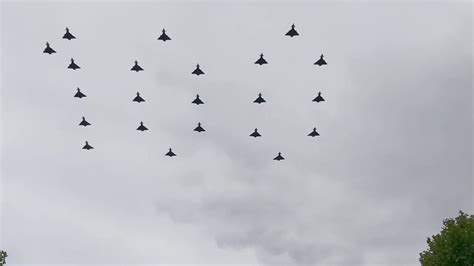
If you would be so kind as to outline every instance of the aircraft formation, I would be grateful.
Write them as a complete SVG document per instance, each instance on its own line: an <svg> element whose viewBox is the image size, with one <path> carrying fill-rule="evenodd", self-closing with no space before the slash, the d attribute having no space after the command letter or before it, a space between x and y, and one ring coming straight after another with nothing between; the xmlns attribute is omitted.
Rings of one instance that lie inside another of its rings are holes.
<svg viewBox="0 0 474 266"><path fill-rule="evenodd" d="M290 30L284 35L292 38L299 35L293 23ZM77 38L70 32L69 28L65 28L66 31L62 38L71 41ZM263 52L261 53L258 59L253 63L261 66L269 63L265 60ZM172 40L166 33L166 30L162 28L162 34L157 39L164 42ZM199 64L197 64L195 69L190 73L197 76L204 75L205 73L201 68ZM71 58L67 69L77 70L82 68ZM57 52L51 47L49 42L46 42L46 47L42 52L51 55ZM319 59L313 64L321 67L327 64L322 53ZM144 71L144 69L139 65L137 60L135 60L134 64L130 70L137 72ZM139 103L145 102L145 100L138 91L136 94L132 101ZM267 103L260 92L257 97L253 102L257 104ZM206 131L200 121L197 125L194 129L195 132L201 133ZM80 99L87 97L78 87L74 97ZM143 132L149 130L144 124L141 120L136 130ZM198 93L195 99L190 103L198 105L204 104ZM321 94L320 90L317 96L312 101L317 103L325 101ZM255 128L253 132L248 136L255 138L263 136L258 132L258 128ZM82 126L86 127L91 125L84 116L78 126ZM313 127L312 131L306 136L315 137L321 135L317 132L316 127ZM95 149L90 145L87 139L82 149L87 150ZM165 155L171 157L177 156L170 147L168 151ZM285 159L279 151L277 155L273 160L280 161Z"/></svg>

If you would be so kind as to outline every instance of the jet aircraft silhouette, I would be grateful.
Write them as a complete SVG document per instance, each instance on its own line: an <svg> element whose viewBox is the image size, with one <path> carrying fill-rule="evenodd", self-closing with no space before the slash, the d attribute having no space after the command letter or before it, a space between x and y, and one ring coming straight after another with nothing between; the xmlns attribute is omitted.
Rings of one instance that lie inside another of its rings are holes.
<svg viewBox="0 0 474 266"><path fill-rule="evenodd" d="M66 28L66 32L63 36L62 38L65 39L72 40L70 39L75 39L76 37L70 33L68 28Z"/></svg>
<svg viewBox="0 0 474 266"><path fill-rule="evenodd" d="M140 126L135 130L143 131L141 132L148 130L148 128L144 126L143 122L140 122Z"/></svg>
<svg viewBox="0 0 474 266"><path fill-rule="evenodd" d="M77 91L75 95L73 96L79 98L88 97L80 91L80 88L77 88Z"/></svg>
<svg viewBox="0 0 474 266"><path fill-rule="evenodd" d="M68 67L68 69L74 69L72 70L80 69L80 67L73 61L75 60L71 58L71 62Z"/></svg>
<svg viewBox="0 0 474 266"><path fill-rule="evenodd" d="M165 28L164 30L163 28L162 33L159 37L158 40L161 40L165 42L168 40L172 40L171 39L165 32Z"/></svg>
<svg viewBox="0 0 474 266"><path fill-rule="evenodd" d="M139 91L138 93L137 91L136 96L133 100L135 102L136 102L140 103L146 101L141 97Z"/></svg>
<svg viewBox="0 0 474 266"><path fill-rule="evenodd" d="M261 137L261 133L260 135L257 128L255 128L254 132L249 135L250 136L256 138L257 137Z"/></svg>
<svg viewBox="0 0 474 266"><path fill-rule="evenodd" d="M266 102L262 97L262 94L260 93L259 92L258 96L254 101L254 103L256 103L260 104Z"/></svg>
<svg viewBox="0 0 474 266"><path fill-rule="evenodd" d="M43 52L44 53L53 54L51 53L56 53L56 51L50 47L50 45L47 41L46 43L46 47Z"/></svg>
<svg viewBox="0 0 474 266"><path fill-rule="evenodd" d="M308 136L315 137L321 135L316 131L316 127L314 127L312 131L312 132L309 133Z"/></svg>
<svg viewBox="0 0 474 266"><path fill-rule="evenodd" d="M318 103L322 101L325 101L323 97L321 96L321 92L318 92L318 96L312 100L315 102L319 102Z"/></svg>
<svg viewBox="0 0 474 266"><path fill-rule="evenodd" d="M131 71L137 71L135 72L143 71L143 67L142 69L138 64L138 62L136 59L134 62L134 65L131 69Z"/></svg>
<svg viewBox="0 0 474 266"><path fill-rule="evenodd" d="M295 36L299 36L298 32L295 30L295 26L294 23L291 27L291 28L286 34L286 36L294 37Z"/></svg>
<svg viewBox="0 0 474 266"><path fill-rule="evenodd" d="M278 154L273 160L277 160L278 161L286 159L281 155L281 154L279 151Z"/></svg>
<svg viewBox="0 0 474 266"><path fill-rule="evenodd" d="M90 145L89 145L88 141L85 141L85 144L82 149L91 150L89 149L94 149L94 147L93 147Z"/></svg>
<svg viewBox="0 0 474 266"><path fill-rule="evenodd" d="M256 64L262 65L264 64L268 64L267 62L263 57L263 52L262 54L261 52L260 57L255 63Z"/></svg>
<svg viewBox="0 0 474 266"><path fill-rule="evenodd" d="M204 74L206 74L200 69L200 65L198 63L196 66L196 69L191 73L196 75L198 76Z"/></svg>
<svg viewBox="0 0 474 266"><path fill-rule="evenodd" d="M198 123L198 126L193 130L198 132L202 132L206 131L203 127L202 129L201 123Z"/></svg>
<svg viewBox="0 0 474 266"><path fill-rule="evenodd" d="M321 54L320 59L315 62L314 65L320 65L318 66L327 65L327 63L324 59L323 56L324 58L323 54Z"/></svg>
<svg viewBox="0 0 474 266"><path fill-rule="evenodd" d="M195 104L197 105L204 104L204 103L200 98L198 93L196 96L196 99L191 102Z"/></svg>
<svg viewBox="0 0 474 266"><path fill-rule="evenodd" d="M84 116L83 115L82 120L79 124L80 126L84 126L85 127L91 125L88 121L86 121Z"/></svg>
<svg viewBox="0 0 474 266"><path fill-rule="evenodd" d="M169 148L169 151L164 155L167 156L172 157L177 155L173 152L171 148Z"/></svg>

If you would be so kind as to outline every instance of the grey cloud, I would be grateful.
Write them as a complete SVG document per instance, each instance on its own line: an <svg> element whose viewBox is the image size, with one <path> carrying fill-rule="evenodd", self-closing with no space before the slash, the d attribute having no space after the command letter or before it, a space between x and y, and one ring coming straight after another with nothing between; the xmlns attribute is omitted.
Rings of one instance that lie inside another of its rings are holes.
<svg viewBox="0 0 474 266"><path fill-rule="evenodd" d="M472 32L470 3L382 2L296 3L130 3L5 3L2 12L2 233L2 247L10 251L12 264L43 263L129 263L182 264L311 265L361 265L394 264L417 265L418 252L425 247L425 238L439 230L441 219L455 215L459 208L472 213L472 90ZM59 40L64 26L69 26L79 39L69 42ZM51 58L40 53L46 40L59 52ZM71 56L84 68L76 73L64 69ZM292 39L282 36L293 22L302 36ZM84 114L94 125L88 129L77 128L76 121ZM319 69L311 64L324 52L330 65ZM155 40L164 26L173 40L164 44ZM79 103L71 96L78 85L89 97ZM199 120L206 126L207 133L197 136L191 130ZM137 90L148 100L140 106L130 102ZM261 68L253 63L262 51L270 64ZM206 75L194 78L189 72L200 62ZM79 149L86 138L97 148L88 154ZM198 92L207 103L197 108L189 103ZM141 119L151 130L143 135L134 131ZM316 106L311 101L320 89L327 101ZM261 91L269 103L259 106L251 102ZM134 59L138 59L145 72L129 73ZM314 125L322 135L317 140L305 136ZM247 136L257 126L264 138L252 139ZM179 156L170 160L162 155L171 147ZM271 160L280 150L287 159L279 163Z"/></svg>

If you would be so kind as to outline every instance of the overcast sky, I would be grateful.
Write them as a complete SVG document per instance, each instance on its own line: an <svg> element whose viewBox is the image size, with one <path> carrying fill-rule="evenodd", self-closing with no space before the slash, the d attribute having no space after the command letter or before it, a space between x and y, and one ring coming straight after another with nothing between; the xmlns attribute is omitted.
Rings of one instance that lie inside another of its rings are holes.
<svg viewBox="0 0 474 266"><path fill-rule="evenodd" d="M310 3L237 1L229 2L55 2L43 3L23 2L2 2L1 82L2 138L0 249L8 250L8 265L33 264L156 264L323 265L418 265L418 253L426 248L425 238L440 231L443 218L456 216L459 209L473 213L472 152L472 5L470 1L407 2L371 1L319 2ZM283 36L294 22L300 37ZM70 41L62 39L66 26L78 38ZM52 55L42 54L46 41L58 52ZM172 39L168 42L157 41L163 27ZM263 52L269 65L260 66L253 64ZM260 105L252 103L260 91L268 102ZM312 65L323 52L328 66ZM74 58L81 70L67 70L70 58ZM134 60L138 60L144 72L130 72ZM88 96L82 99L72 98L78 86ZM190 103L198 92L205 104L197 106ZM86 128L77 126L83 115L93 125ZM198 62L206 75L190 75ZM318 104L311 102L320 90L326 101ZM255 139L248 136L257 126L263 137ZM200 134L192 130L199 121L207 131ZM146 103L131 102L138 90ZM306 136L316 126L321 136L314 138ZM95 149L88 151L81 149L87 139ZM135 131L142 120L150 131ZM178 157L164 157L170 146ZM280 151L286 160L279 162L272 160Z"/></svg>

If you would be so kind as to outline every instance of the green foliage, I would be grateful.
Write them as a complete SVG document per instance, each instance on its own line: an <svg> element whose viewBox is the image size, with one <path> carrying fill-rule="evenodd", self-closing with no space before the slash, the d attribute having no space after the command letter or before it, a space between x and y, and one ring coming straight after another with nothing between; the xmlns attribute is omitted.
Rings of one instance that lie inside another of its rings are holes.
<svg viewBox="0 0 474 266"><path fill-rule="evenodd" d="M0 251L0 266L2 266L6 263L6 259L8 255L7 254L5 251L1 250Z"/></svg>
<svg viewBox="0 0 474 266"><path fill-rule="evenodd" d="M455 218L451 218L443 220L443 226L441 232L427 239L428 249L420 253L420 261L423 266L474 266L474 217L459 211L459 216Z"/></svg>

